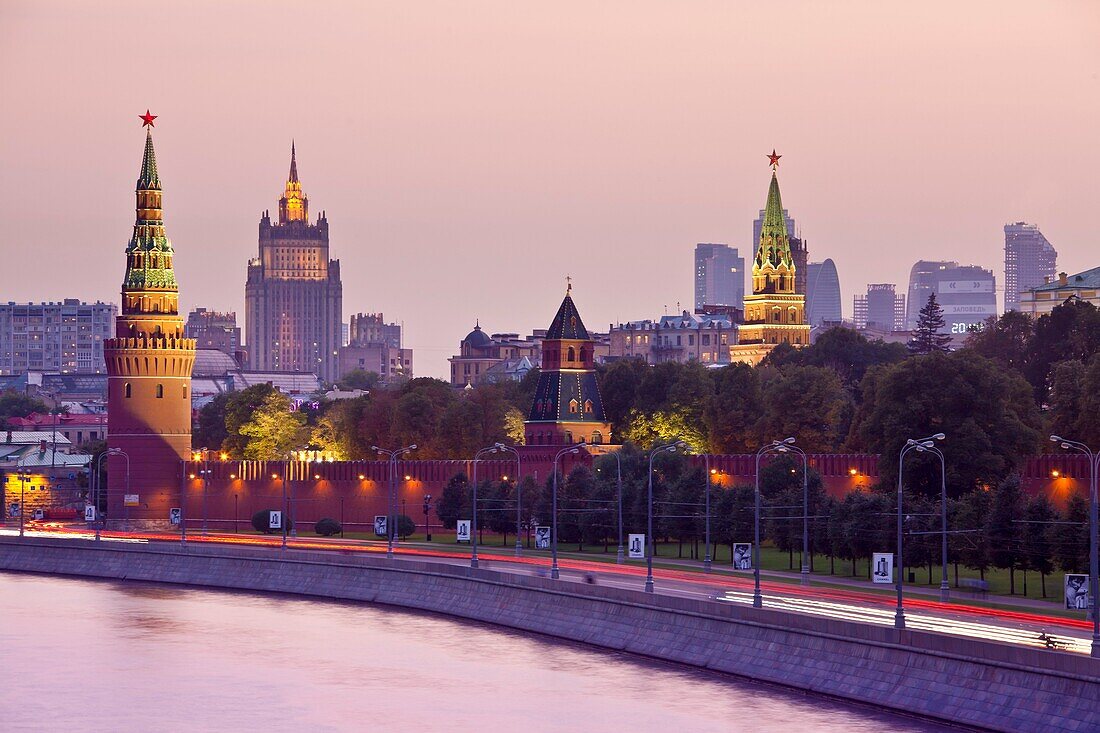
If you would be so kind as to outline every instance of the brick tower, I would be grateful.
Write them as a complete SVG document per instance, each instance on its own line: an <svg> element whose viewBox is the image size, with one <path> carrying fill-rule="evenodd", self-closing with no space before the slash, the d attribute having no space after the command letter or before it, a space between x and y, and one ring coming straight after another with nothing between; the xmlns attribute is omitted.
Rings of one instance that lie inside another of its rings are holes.
<svg viewBox="0 0 1100 733"><path fill-rule="evenodd" d="M533 403L525 427L525 445L567 445L580 442L599 445L610 442L611 426L606 419L594 369L594 341L590 338L573 301L570 284L564 299L542 343L542 363Z"/></svg>
<svg viewBox="0 0 1100 733"><path fill-rule="evenodd" d="M730 347L730 361L757 365L777 344L786 343L798 349L809 345L810 327L805 320L805 294L796 289L797 269L791 247L776 172L780 156L773 151L769 158L772 174L760 236L752 270L753 294L744 298L744 321L738 331L738 343Z"/></svg>
<svg viewBox="0 0 1100 733"><path fill-rule="evenodd" d="M195 340L184 338L184 321L179 313L177 284L173 268L173 248L165 233L161 203L162 193L150 128L147 133L140 174L136 186L136 218L132 237L126 249L127 265L121 293L121 315L117 316L115 337L103 342L108 377L108 447L124 451L129 460L129 479L127 488L127 460L119 454L108 458L110 478L107 493L108 516L113 522L125 517L142 523L167 522L169 507L177 505L183 461L191 455L191 376L195 353ZM152 127L154 116L146 113L143 126ZM124 493L137 499L124 503Z"/></svg>

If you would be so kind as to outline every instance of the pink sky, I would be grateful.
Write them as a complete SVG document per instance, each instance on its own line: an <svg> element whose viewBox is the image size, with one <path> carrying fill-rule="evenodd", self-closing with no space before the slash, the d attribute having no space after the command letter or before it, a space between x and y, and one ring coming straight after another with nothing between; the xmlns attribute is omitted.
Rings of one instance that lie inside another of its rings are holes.
<svg viewBox="0 0 1100 733"><path fill-rule="evenodd" d="M726 242L749 251L752 220L764 203L769 176L765 152L778 149L783 199L808 241L811 260L836 260L849 314L852 295L871 281L904 284L916 258L948 258L992 267L1003 284L1003 223L1020 219L1038 223L1059 251L1059 268L1073 272L1100 265L1096 218L1100 195L1100 2L757 2L561 2L213 3L8 2L0 3L0 208L1 300L118 299L143 139L138 113L152 109L169 235L176 247L182 306L235 310L242 325L246 261L255 254L259 212L275 208L287 173L291 137L297 140L299 169L313 212L328 211L333 255L343 263L344 314L376 310L404 323L418 375L442 377L460 338L480 319L486 330L525 332L548 326L571 273L577 305L590 329L604 330L611 321L652 317L692 303L692 252L696 241Z"/></svg>

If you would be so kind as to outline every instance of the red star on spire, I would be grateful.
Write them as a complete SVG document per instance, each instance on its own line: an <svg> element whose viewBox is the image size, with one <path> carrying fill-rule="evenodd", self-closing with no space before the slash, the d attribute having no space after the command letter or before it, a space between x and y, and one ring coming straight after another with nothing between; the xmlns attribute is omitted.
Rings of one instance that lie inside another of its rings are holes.
<svg viewBox="0 0 1100 733"><path fill-rule="evenodd" d="M158 117L154 115L151 115L148 109L144 115L138 115L143 121L143 128L146 126L154 127L155 126L153 121Z"/></svg>
<svg viewBox="0 0 1100 733"><path fill-rule="evenodd" d="M779 163L779 159L783 156L776 154L774 147L772 153L767 155L769 159L769 165L775 169L776 169Z"/></svg>

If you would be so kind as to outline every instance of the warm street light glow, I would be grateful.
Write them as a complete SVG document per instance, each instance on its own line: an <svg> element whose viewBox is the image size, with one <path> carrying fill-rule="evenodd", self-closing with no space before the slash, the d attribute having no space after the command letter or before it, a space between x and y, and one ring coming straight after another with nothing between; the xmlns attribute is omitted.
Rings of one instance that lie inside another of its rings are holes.
<svg viewBox="0 0 1100 733"><path fill-rule="evenodd" d="M1060 471L1056 469L1051 471L1051 476L1057 479L1060 475Z"/></svg>
<svg viewBox="0 0 1100 733"><path fill-rule="evenodd" d="M858 474L858 470L855 468L850 468L849 470L849 474L853 476L859 475Z"/></svg>
<svg viewBox="0 0 1100 733"><path fill-rule="evenodd" d="M320 478L319 474L314 474L313 478L316 480L319 480Z"/></svg>
<svg viewBox="0 0 1100 733"><path fill-rule="evenodd" d="M189 474L189 478L191 479L195 479L196 475L194 473L190 473L192 474Z"/></svg>
<svg viewBox="0 0 1100 733"><path fill-rule="evenodd" d="M407 481L411 480L412 477L409 475L405 475L404 478Z"/></svg>
<svg viewBox="0 0 1100 733"><path fill-rule="evenodd" d="M360 480L364 480L365 478L366 477L362 474L359 474L358 479Z"/></svg>
<svg viewBox="0 0 1100 733"><path fill-rule="evenodd" d="M225 461L227 461L229 457L227 452L221 452L219 458L220 456L220 460Z"/></svg>
<svg viewBox="0 0 1100 733"><path fill-rule="evenodd" d="M273 479L278 479L280 475L276 474L272 474L271 477Z"/></svg>

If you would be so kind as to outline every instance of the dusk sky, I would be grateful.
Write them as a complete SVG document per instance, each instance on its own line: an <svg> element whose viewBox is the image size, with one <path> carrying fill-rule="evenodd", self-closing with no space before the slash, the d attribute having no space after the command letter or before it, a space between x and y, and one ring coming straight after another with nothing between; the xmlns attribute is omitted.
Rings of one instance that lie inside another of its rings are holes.
<svg viewBox="0 0 1100 733"><path fill-rule="evenodd" d="M5 266L0 301L118 300L144 136L138 114L152 110L168 233L175 247L182 306L236 311L243 327L246 263L256 252L260 212L276 208L287 174L292 137L312 216L327 211L333 256L342 261L344 314L379 311L405 325L418 376L443 376L460 340L478 318L486 330L526 333L549 325L571 274L577 306L590 330L692 306L692 254L696 242L725 242L751 253L752 220L765 202L769 172L765 153L778 150L783 200L807 241L812 262L832 256L840 273L845 309L869 281L905 284L915 259L953 259L992 268L1003 286L1003 224L1021 219L1038 224L1059 252L1058 269L1073 272L1100 265L1100 2L645 2L156 3L13 2L0 3L0 249Z"/></svg>

